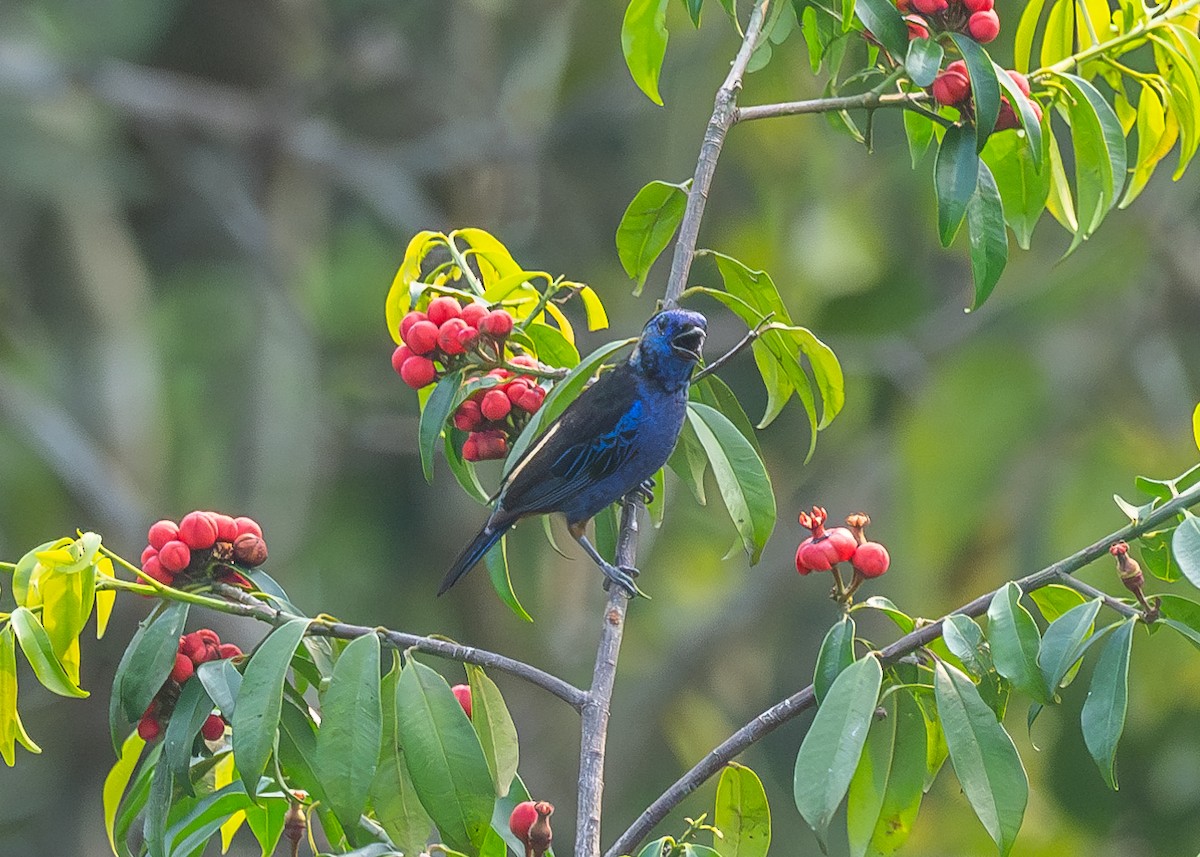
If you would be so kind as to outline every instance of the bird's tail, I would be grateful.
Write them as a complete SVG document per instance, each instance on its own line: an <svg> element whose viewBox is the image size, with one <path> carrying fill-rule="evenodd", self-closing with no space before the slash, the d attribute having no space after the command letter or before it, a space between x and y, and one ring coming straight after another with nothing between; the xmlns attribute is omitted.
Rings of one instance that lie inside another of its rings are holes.
<svg viewBox="0 0 1200 857"><path fill-rule="evenodd" d="M512 526L513 520L493 517L462 552L445 576L437 593L439 597L453 586L456 582L475 566Z"/></svg>

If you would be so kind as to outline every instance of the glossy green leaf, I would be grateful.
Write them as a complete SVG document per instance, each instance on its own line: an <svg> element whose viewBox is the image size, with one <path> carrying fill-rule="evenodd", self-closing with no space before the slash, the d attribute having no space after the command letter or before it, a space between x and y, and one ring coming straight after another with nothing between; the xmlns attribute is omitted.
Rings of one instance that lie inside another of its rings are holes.
<svg viewBox="0 0 1200 857"><path fill-rule="evenodd" d="M146 743L135 730L125 739L116 762L107 774L103 785L102 800L105 829L111 849L115 857L123 857L115 839L114 828L119 806L136 768Z"/></svg>
<svg viewBox="0 0 1200 857"><path fill-rule="evenodd" d="M968 68L975 114L976 137L975 142L977 151L982 150L996 123L1000 105L1000 85L997 79L995 64L991 60L985 49L967 35L950 32L949 37L959 51Z"/></svg>
<svg viewBox="0 0 1200 857"><path fill-rule="evenodd" d="M262 799L259 804L249 803L244 810L246 823L260 846L260 857L272 857L284 830L289 803L286 799Z"/></svg>
<svg viewBox="0 0 1200 857"><path fill-rule="evenodd" d="M400 670L397 657L396 665L383 679L381 685L381 699L383 726L380 757L369 795L369 802L375 817L396 846L406 854L420 852L427 840L433 823L421 805L404 760L403 752L398 743L395 692Z"/></svg>
<svg viewBox="0 0 1200 857"><path fill-rule="evenodd" d="M171 771L180 787L189 795L193 794L192 784L188 775L195 739L207 717L211 714L213 706L212 701L201 682L189 680L182 685L179 697L167 723L163 743L163 762Z"/></svg>
<svg viewBox="0 0 1200 857"><path fill-rule="evenodd" d="M903 114L903 122L910 155L911 165L915 169L924 158L934 138L933 125L933 120L922 114L913 111L905 110Z"/></svg>
<svg viewBox="0 0 1200 857"><path fill-rule="evenodd" d="M1088 694L1081 711L1081 725L1086 746L1109 787L1116 790L1115 753L1125 722L1127 706L1129 660L1135 620L1131 619L1120 623L1110 635L1095 665Z"/></svg>
<svg viewBox="0 0 1200 857"><path fill-rule="evenodd" d="M1020 602L1021 590L1015 583L1010 582L997 593L988 610L988 639L997 671L1017 688L1036 701L1044 704L1051 701L1037 660L1041 641L1037 626L1032 617Z"/></svg>
<svg viewBox="0 0 1200 857"><path fill-rule="evenodd" d="M1047 109L1044 113L1042 125L1043 139L1047 141L1047 151L1049 156L1050 176L1050 192L1046 201L1047 209L1063 228L1074 233L1078 231L1078 222L1069 181L1067 177L1058 144L1050 123L1051 110Z"/></svg>
<svg viewBox="0 0 1200 857"><path fill-rule="evenodd" d="M228 658L201 664L196 668L195 673L213 703L221 712L227 720L231 718L236 707L236 700L242 684L242 676Z"/></svg>
<svg viewBox="0 0 1200 857"><path fill-rule="evenodd" d="M544 364L557 368L571 368L578 364L580 357L575 347L558 328L542 324L531 324L525 331L534 344L538 359Z"/></svg>
<svg viewBox="0 0 1200 857"><path fill-rule="evenodd" d="M982 630L973 619L963 614L952 614L944 619L942 631L943 639L949 652L960 661L965 669L975 678L981 679L994 668L990 650L987 646Z"/></svg>
<svg viewBox="0 0 1200 857"><path fill-rule="evenodd" d="M427 481L432 483L433 471L433 455L437 438L441 435L442 430L454 407L455 399L462 382L462 371L457 371L444 376L437 384L421 412L419 431L419 446L422 469Z"/></svg>
<svg viewBox="0 0 1200 857"><path fill-rule="evenodd" d="M824 699L837 676L855 661L854 648L855 624L849 615L845 615L831 627L824 638L819 651L813 682L816 699L819 705Z"/></svg>
<svg viewBox="0 0 1200 857"><path fill-rule="evenodd" d="M689 16L694 26L699 29L701 21L701 13L703 0L685 0L685 5L688 11Z"/></svg>
<svg viewBox="0 0 1200 857"><path fill-rule="evenodd" d="M1093 631L1095 618L1103 601L1098 598L1074 607L1051 623L1044 634L1038 656L1038 663L1041 670L1045 686L1055 698L1059 687L1081 657L1085 642Z"/></svg>
<svg viewBox="0 0 1200 857"><path fill-rule="evenodd" d="M444 679L432 669L410 659L400 674L396 694L397 732L408 770L422 805L436 824L445 842L458 850L474 852L485 840L495 801L495 788L486 758L471 724Z"/></svg>
<svg viewBox="0 0 1200 857"><path fill-rule="evenodd" d="M901 847L907 839L918 812L924 791L927 740L925 720L919 705L909 692L900 691L888 695L883 703L888 716L872 723L865 747L849 787L847 802L847 830L852 857L886 857Z"/></svg>
<svg viewBox="0 0 1200 857"><path fill-rule="evenodd" d="M967 213L968 202L977 188L979 172L974 129L970 126L955 126L948 129L942 139L935 162L934 175L938 206L938 223L939 237L943 246L949 247Z"/></svg>
<svg viewBox="0 0 1200 857"><path fill-rule="evenodd" d="M652 265L668 246L684 214L690 182L675 184L659 181L652 181L640 189L626 209L616 231L616 244L620 261L628 276L637 282L634 294L640 294Z"/></svg>
<svg viewBox="0 0 1200 857"><path fill-rule="evenodd" d="M1065 74L1058 78L1071 98L1065 109L1071 126L1075 157L1078 230L1072 248L1092 234L1113 206L1124 183L1126 166L1125 139L1118 119L1112 108L1091 83L1075 75Z"/></svg>
<svg viewBox="0 0 1200 857"><path fill-rule="evenodd" d="M872 596L852 606L851 611L868 608L880 611L889 617L904 634L910 633L915 627L915 622L912 617L902 611L889 599L884 596Z"/></svg>
<svg viewBox="0 0 1200 857"><path fill-rule="evenodd" d="M1043 34L1040 56L1042 67L1050 66L1071 55L1074 48L1074 0L1057 0L1051 7Z"/></svg>
<svg viewBox="0 0 1200 857"><path fill-rule="evenodd" d="M1174 534L1174 529L1143 535L1139 540L1139 553L1143 568L1153 576L1168 583L1178 580L1182 576L1171 550L1171 539Z"/></svg>
<svg viewBox="0 0 1200 857"><path fill-rule="evenodd" d="M706 453L689 421L685 421L667 465L689 489L699 505L707 505L704 481L708 466L708 461Z"/></svg>
<svg viewBox="0 0 1200 857"><path fill-rule="evenodd" d="M1046 0L1031 0L1025 6L1020 17L1015 37L1014 50L1014 68L1021 73L1028 73L1031 67L1032 45Z"/></svg>
<svg viewBox="0 0 1200 857"><path fill-rule="evenodd" d="M951 761L964 793L1003 857L1009 853L1021 824L1028 798L1028 781L1018 753L1011 739L969 678L952 666L939 662L935 666L935 693L938 711Z"/></svg>
<svg viewBox="0 0 1200 857"><path fill-rule="evenodd" d="M165 840L167 821L172 801L173 779L169 767L163 763L154 766L150 779L149 788L143 813L142 824L144 841L149 857L167 857Z"/></svg>
<svg viewBox="0 0 1200 857"><path fill-rule="evenodd" d="M1012 134L1001 135L1019 140L1020 147L1029 158L1032 169L1035 174L1042 173L1045 159L1041 125L1038 115L1034 112L1032 99L1023 92L1009 74L1001 67L993 63L993 68L997 81L1007 97L1021 123L1022 135Z"/></svg>
<svg viewBox="0 0 1200 857"><path fill-rule="evenodd" d="M346 829L355 828L365 806L380 754L382 731L382 711L380 697L380 640L374 633L359 637L348 644L336 661L330 682L321 699L322 720L316 736L315 762L323 780L330 807Z"/></svg>
<svg viewBox="0 0 1200 857"><path fill-rule="evenodd" d="M794 775L794 797L798 809L816 835L823 848L829 823L846 793L860 757L875 710L882 679L882 672L878 659L868 655L848 667L838 676L817 713L798 753Z"/></svg>
<svg viewBox="0 0 1200 857"><path fill-rule="evenodd" d="M1186 513L1184 521L1177 526L1171 541L1172 554L1181 572L1195 587L1200 588L1200 519L1190 513Z"/></svg>
<svg viewBox="0 0 1200 857"><path fill-rule="evenodd" d="M722 379L714 374L705 377L691 385L689 392L690 399L707 405L719 411L733 423L761 456L761 449L758 443L757 434L749 417L746 413L736 395Z"/></svg>
<svg viewBox="0 0 1200 857"><path fill-rule="evenodd" d="M151 780L154 772L159 768L158 762L161 755L161 744L156 744L150 747L137 767L137 771L120 804L113 827L113 837L119 857L133 857L128 842L129 836L135 822L140 822L149 796Z"/></svg>
<svg viewBox="0 0 1200 857"><path fill-rule="evenodd" d="M29 751L36 754L42 752L39 746L34 743L25 730L17 708L17 695L18 691L15 654L16 644L12 625L7 623L0 630L0 758L10 767L15 766L15 745L18 741Z"/></svg>
<svg viewBox="0 0 1200 857"><path fill-rule="evenodd" d="M919 38L909 41L905 62L905 67L910 77L917 86L926 87L931 85L941 66L944 54L941 44L928 38Z"/></svg>
<svg viewBox="0 0 1200 857"><path fill-rule="evenodd" d="M172 669L179 639L183 632L188 614L188 605L176 602L165 606L143 619L125 651L115 673L110 708L110 730L114 748L119 752L128 726L140 718Z"/></svg>
<svg viewBox="0 0 1200 857"><path fill-rule="evenodd" d="M246 665L236 707L232 717L232 745L237 768L247 792L253 796L272 752L280 721L284 683L291 660L308 626L308 619L294 619L274 630L257 648Z"/></svg>
<svg viewBox="0 0 1200 857"><path fill-rule="evenodd" d="M1007 263L1008 253L1008 244L1003 204L994 177L986 164L981 159L978 163L978 177L977 186L968 201L966 215L975 296L971 309L977 309L988 299Z"/></svg>
<svg viewBox="0 0 1200 857"><path fill-rule="evenodd" d="M473 664L465 664L469 684L472 694L472 722L491 771L497 796L501 797L507 794L518 767L519 757L518 738L516 728L498 687L484 672L482 668Z"/></svg>
<svg viewBox="0 0 1200 857"><path fill-rule="evenodd" d="M751 769L736 763L730 763L724 768L718 781L713 819L713 825L723 834L720 839L714 838L714 846L720 849L720 857L766 857L771 838L771 817L766 794L760 779Z"/></svg>
<svg viewBox="0 0 1200 857"><path fill-rule="evenodd" d="M908 33L906 24L894 4L886 0L857 0L854 11L863 24L876 38L883 47L898 60L905 57L908 46Z"/></svg>
<svg viewBox="0 0 1200 857"><path fill-rule="evenodd" d="M754 448L732 422L717 410L696 401L688 404L688 418L707 455L723 499L752 564L757 563L763 548L775 525L776 507L769 477L763 464Z"/></svg>
<svg viewBox="0 0 1200 857"><path fill-rule="evenodd" d="M532 622L533 618L525 609L516 594L512 584L507 555L507 537L505 536L490 550L484 555L484 562L494 589L503 602L520 618L528 622Z"/></svg>
<svg viewBox="0 0 1200 857"><path fill-rule="evenodd" d="M9 620L22 650L33 669L35 675L43 686L61 696L77 698L87 698L91 693L82 689L72 681L55 655L49 638L37 616L26 607L20 606L12 613Z"/></svg>
<svg viewBox="0 0 1200 857"><path fill-rule="evenodd" d="M1052 623L1072 609L1086 602L1086 598L1076 590L1062 584L1048 584L1047 586L1036 588L1029 594L1043 617L1048 623Z"/></svg>
<svg viewBox="0 0 1200 857"><path fill-rule="evenodd" d="M1200 604L1187 598L1171 594L1155 595L1159 603L1161 611L1161 622L1177 631L1200 649Z"/></svg>
<svg viewBox="0 0 1200 857"><path fill-rule="evenodd" d="M659 90L659 78L668 40L666 21L667 0L631 0L624 15L621 34L622 47L626 64L635 83L653 102L661 106L663 102Z"/></svg>
<svg viewBox="0 0 1200 857"><path fill-rule="evenodd" d="M203 850L203 846L211 839L230 816L253 805L240 782L235 782L201 798L182 818L174 821L164 835L167 857L187 857Z"/></svg>

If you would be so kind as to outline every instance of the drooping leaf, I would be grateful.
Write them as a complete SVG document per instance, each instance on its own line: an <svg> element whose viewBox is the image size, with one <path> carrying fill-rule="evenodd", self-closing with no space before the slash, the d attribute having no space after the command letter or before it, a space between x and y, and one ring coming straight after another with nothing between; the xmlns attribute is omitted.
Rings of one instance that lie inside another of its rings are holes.
<svg viewBox="0 0 1200 857"><path fill-rule="evenodd" d="M903 121L913 169L917 167L924 158L934 137L933 128L933 120L928 117L914 111L905 110L903 114Z"/></svg>
<svg viewBox="0 0 1200 857"><path fill-rule="evenodd" d="M1041 124L1037 114L1034 110L1032 99L1023 92L1012 78L1004 69L993 63L993 67L998 83L1006 95L1020 121L1023 137L1014 134L1003 135L1020 141L1020 147L1028 157L1034 174L1043 173L1044 159L1044 149Z"/></svg>
<svg viewBox="0 0 1200 857"><path fill-rule="evenodd" d="M533 621L532 616L526 611L516 594L511 579L507 557L507 537L502 537L499 543L486 553L484 557L484 562L494 589L504 603L520 618L529 622Z"/></svg>
<svg viewBox="0 0 1200 857"><path fill-rule="evenodd" d="M714 826L723 834L719 840L714 837L714 846L720 848L720 857L766 857L771 838L771 822L769 806L763 785L754 771L736 763L731 763L724 768L718 781L713 820Z"/></svg>
<svg viewBox="0 0 1200 857"><path fill-rule="evenodd" d="M146 743L135 730L125 740L121 748L118 759L106 776L103 786L102 795L103 812L105 828L109 843L115 857L123 857L115 839L114 828L119 806L136 768Z"/></svg>
<svg viewBox="0 0 1200 857"><path fill-rule="evenodd" d="M883 596L871 596L850 608L854 611L866 608L878 610L886 615L895 623L902 633L910 633L915 627L915 620L902 611L889 599Z"/></svg>
<svg viewBox="0 0 1200 857"><path fill-rule="evenodd" d="M482 668L473 664L464 664L472 694L472 715L471 720L493 776L497 798L507 794L518 767L519 757L518 738L516 728L498 687L484 672Z"/></svg>
<svg viewBox="0 0 1200 857"><path fill-rule="evenodd" d="M979 308L989 297L1006 265L1008 256L1008 244L1003 204L994 178L986 163L979 159L977 186L968 201L966 215L975 295L971 310Z"/></svg>
<svg viewBox="0 0 1200 857"><path fill-rule="evenodd" d="M114 748L119 752L123 742L127 726L140 718L162 685L173 667L179 639L184 629L188 613L188 604L176 602L165 606L142 621L121 658L114 677L112 696L110 702L110 730Z"/></svg>
<svg viewBox="0 0 1200 857"><path fill-rule="evenodd" d="M879 42L895 59L900 60L905 57L908 45L908 29L896 6L886 0L857 0L854 6L854 11L867 29L877 38Z"/></svg>
<svg viewBox="0 0 1200 857"><path fill-rule="evenodd" d="M380 757L369 795L369 803L376 818L394 844L404 853L418 853L427 841L433 823L421 805L404 761L403 752L398 743L395 692L400 670L398 656L394 666L381 682L381 697L383 725Z"/></svg>
<svg viewBox="0 0 1200 857"><path fill-rule="evenodd" d="M1129 619L1118 625L1110 635L1096 663L1089 690L1081 711L1081 725L1086 746L1109 787L1116 791L1115 754L1119 740L1124 728L1127 706L1129 660L1135 620Z"/></svg>
<svg viewBox="0 0 1200 857"><path fill-rule="evenodd" d="M195 739L202 725L212 711L212 701L200 681L187 681L182 685L178 700L166 727L163 742L163 762L171 771L177 782L186 794L193 795L192 783L188 775Z"/></svg>
<svg viewBox="0 0 1200 857"><path fill-rule="evenodd" d="M1032 49L1032 44L1044 6L1045 0L1030 0L1023 9L1016 31L1014 49L1014 66L1016 70L1024 74L1029 72Z"/></svg>
<svg viewBox="0 0 1200 857"><path fill-rule="evenodd" d="M944 51L940 43L928 38L918 38L909 41L905 62L905 67L910 77L916 85L923 87L930 86L941 67Z"/></svg>
<svg viewBox="0 0 1200 857"><path fill-rule="evenodd" d="M453 409L456 395L462 383L462 370L447 375L439 381L426 402L421 414L419 430L419 447L423 473L428 482L432 482L433 470L433 454L436 441Z"/></svg>
<svg viewBox="0 0 1200 857"><path fill-rule="evenodd" d="M999 673L1010 681L1017 688L1038 702L1045 704L1051 700L1037 661L1041 641L1037 626L1032 617L1020 603L1021 589L1014 583L1010 582L996 594L988 610L988 637L994 663Z"/></svg>
<svg viewBox="0 0 1200 857"><path fill-rule="evenodd" d="M855 661L854 650L855 624L849 615L845 615L829 629L822 643L818 654L813 683L816 700L820 705L837 676Z"/></svg>
<svg viewBox="0 0 1200 857"><path fill-rule="evenodd" d="M144 808L142 824L145 846L150 857L167 857L165 836L168 816L172 801L173 779L169 767L163 764L155 765L150 778L149 789Z"/></svg>
<svg viewBox="0 0 1200 857"><path fill-rule="evenodd" d="M1077 209L1079 227L1072 248L1092 234L1115 203L1126 178L1126 162L1125 139L1118 119L1112 108L1091 83L1075 75L1063 74L1059 78L1072 100L1065 106L1072 130L1072 139L1075 153Z"/></svg>
<svg viewBox="0 0 1200 857"><path fill-rule="evenodd" d="M48 689L61 696L80 698L87 698L90 694L72 681L55 655L50 640L37 615L22 605L12 612L9 620L20 646L40 683Z"/></svg>
<svg viewBox="0 0 1200 857"><path fill-rule="evenodd" d="M1038 656L1038 662L1046 685L1052 697L1081 657L1087 641L1094 627L1094 621L1102 601L1098 598L1076 606L1052 622L1046 630Z"/></svg>
<svg viewBox="0 0 1200 857"><path fill-rule="evenodd" d="M669 244L684 214L690 181L678 184L656 181L652 181L640 189L624 212L616 233L616 244L620 261L627 274L636 281L635 295L640 294L653 264Z"/></svg>
<svg viewBox="0 0 1200 857"><path fill-rule="evenodd" d="M824 847L828 826L848 787L859 760L875 710L882 678L882 672L878 659L868 655L845 669L834 682L801 745L795 765L794 796L797 807Z"/></svg>
<svg viewBox="0 0 1200 857"><path fill-rule="evenodd" d="M659 90L659 78L668 40L668 32L666 26L666 11L669 0L631 0L625 12L621 34L623 51L626 64L635 83L654 103L661 106L663 102Z"/></svg>
<svg viewBox="0 0 1200 857"><path fill-rule="evenodd" d="M549 366L557 368L571 368L579 363L579 355L573 343L567 339L561 330L544 324L530 324L524 332L533 342L539 361Z"/></svg>
<svg viewBox="0 0 1200 857"><path fill-rule="evenodd" d="M955 126L948 129L943 137L936 157L934 173L938 207L938 223L939 237L944 248L950 245L966 215L968 203L977 188L979 172L974 130L971 126Z"/></svg>
<svg viewBox="0 0 1200 857"><path fill-rule="evenodd" d="M221 789L201 798L179 820L171 819L172 823L164 835L166 857L186 857L201 852L204 846L218 831L222 825L233 813L251 807L252 802L240 782L233 782Z"/></svg>
<svg viewBox="0 0 1200 857"><path fill-rule="evenodd" d="M273 749L280 722L284 683L291 660L309 624L308 619L294 619L274 630L257 648L246 665L236 707L231 720L233 753L240 776L248 794L253 796Z"/></svg>
<svg viewBox="0 0 1200 857"><path fill-rule="evenodd" d="M984 48L968 36L958 33L950 33L949 37L958 49L968 68L975 114L975 143L977 151L981 151L995 126L1000 106L1000 85L997 79L996 68Z"/></svg>
<svg viewBox="0 0 1200 857"><path fill-rule="evenodd" d="M1195 587L1200 588L1200 519L1190 513L1186 513L1184 521L1177 526L1171 541L1172 553L1180 571Z"/></svg>
<svg viewBox="0 0 1200 857"><path fill-rule="evenodd" d="M689 399L708 405L719 411L733 423L761 456L761 450L753 424L734 393L722 379L714 374L701 379L690 386Z"/></svg>
<svg viewBox="0 0 1200 857"><path fill-rule="evenodd" d="M227 720L231 719L236 706L236 702L242 683L242 676L228 658L215 661L208 661L196 667L195 673L214 704L221 712Z"/></svg>
<svg viewBox="0 0 1200 857"><path fill-rule="evenodd" d="M960 613L956 613L946 617L943 623L943 639L949 652L961 662L966 671L976 678L981 679L994 668L991 651L987 645L981 628L972 618Z"/></svg>
<svg viewBox="0 0 1200 857"><path fill-rule="evenodd" d="M1043 34L1040 55L1042 67L1050 66L1071 55L1074 47L1074 0L1056 0L1051 7Z"/></svg>

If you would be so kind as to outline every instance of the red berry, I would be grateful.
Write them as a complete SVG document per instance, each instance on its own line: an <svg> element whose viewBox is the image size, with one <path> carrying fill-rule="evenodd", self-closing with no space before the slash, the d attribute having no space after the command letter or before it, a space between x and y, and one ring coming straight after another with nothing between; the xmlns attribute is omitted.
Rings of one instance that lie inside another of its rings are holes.
<svg viewBox="0 0 1200 857"><path fill-rule="evenodd" d="M468 436L463 445L462 453L464 460L473 462L481 460L479 455L478 440L478 433L472 431Z"/></svg>
<svg viewBox="0 0 1200 857"><path fill-rule="evenodd" d="M463 684L452 686L451 690L463 709L468 718L472 718L472 693L469 685Z"/></svg>
<svg viewBox="0 0 1200 857"><path fill-rule="evenodd" d="M520 398L524 396L530 387L529 383L525 378L521 377L511 382L502 388L512 404L516 404Z"/></svg>
<svg viewBox="0 0 1200 857"><path fill-rule="evenodd" d="M912 7L922 14L929 15L935 14L946 11L949 5L947 0L912 0Z"/></svg>
<svg viewBox="0 0 1200 857"><path fill-rule="evenodd" d="M994 9L994 0L962 0L963 5L969 13L974 13L982 11L988 11Z"/></svg>
<svg viewBox="0 0 1200 857"><path fill-rule="evenodd" d="M491 369L487 374L486 377L494 377L500 379L506 379L510 378L514 375L511 371L501 368ZM480 391L473 395L482 398L482 396L484 391Z"/></svg>
<svg viewBox="0 0 1200 857"><path fill-rule="evenodd" d="M138 724L137 731L140 737L147 742L151 742L158 738L161 733L161 726L154 715L148 713L143 715Z"/></svg>
<svg viewBox="0 0 1200 857"><path fill-rule="evenodd" d="M483 433L479 442L480 458L484 460L503 459L508 452L507 437L503 431L496 430Z"/></svg>
<svg viewBox="0 0 1200 857"><path fill-rule="evenodd" d="M970 85L968 77L948 67L946 70L938 74L932 85L932 93L934 98L938 103L951 106L958 105L966 101L970 96Z"/></svg>
<svg viewBox="0 0 1200 857"><path fill-rule="evenodd" d="M426 313L414 310L407 313L403 318L400 324L400 334L402 341L408 342L408 333L410 329L416 322L427 320Z"/></svg>
<svg viewBox="0 0 1200 857"><path fill-rule="evenodd" d="M219 636L214 630L207 628L202 628L194 632L197 638L204 642L215 646L220 644L220 640Z"/></svg>
<svg viewBox="0 0 1200 857"><path fill-rule="evenodd" d="M917 19L917 16L909 16L905 18L908 34L909 41L920 38L930 38L930 33L926 26Z"/></svg>
<svg viewBox="0 0 1200 857"><path fill-rule="evenodd" d="M466 323L460 318L455 317L447 320L439 327L438 346L442 352L449 355L463 354L465 350L459 338L460 333L469 329Z"/></svg>
<svg viewBox="0 0 1200 857"><path fill-rule="evenodd" d="M181 684L191 678L194 673L194 664L190 657L181 653L177 653L175 657L175 663L169 677L174 681Z"/></svg>
<svg viewBox="0 0 1200 857"><path fill-rule="evenodd" d="M442 296L432 299L426 310L429 321L440 327L449 319L457 318L461 315L462 307L454 297Z"/></svg>
<svg viewBox="0 0 1200 857"><path fill-rule="evenodd" d="M534 801L524 801L515 806L510 816L509 823L510 830L515 837L523 843L528 843L529 835L529 830L538 817Z"/></svg>
<svg viewBox="0 0 1200 857"><path fill-rule="evenodd" d="M218 532L218 541L232 542L237 538L238 531L236 520L231 516L223 514L215 514Z"/></svg>
<svg viewBox="0 0 1200 857"><path fill-rule="evenodd" d="M537 360L530 356L525 354L517 354L510 361L511 365L534 369L541 368Z"/></svg>
<svg viewBox="0 0 1200 857"><path fill-rule="evenodd" d="M1019 124L1016 114L1011 104L1006 96L1002 96L1001 103L994 128L995 132L1017 128Z"/></svg>
<svg viewBox="0 0 1200 857"><path fill-rule="evenodd" d="M415 355L425 355L434 350L438 341L438 326L428 319L415 322L410 328L406 340L407 345Z"/></svg>
<svg viewBox="0 0 1200 857"><path fill-rule="evenodd" d="M217 740L223 736L225 727L225 722L221 716L214 714L210 714L205 721L200 730L203 738L207 741L213 741Z"/></svg>
<svg viewBox="0 0 1200 857"><path fill-rule="evenodd" d="M493 421L501 420L508 416L512 406L508 396L503 390L493 389L486 393L481 404L481 412L484 418Z"/></svg>
<svg viewBox="0 0 1200 857"><path fill-rule="evenodd" d="M836 527L826 531L826 537L837 557L836 562L849 561L854 554L858 544L852 532L844 527Z"/></svg>
<svg viewBox="0 0 1200 857"><path fill-rule="evenodd" d="M252 533L262 538L263 534L261 527L254 519L247 517L238 517L234 519L237 527L237 535L242 535L246 533Z"/></svg>
<svg viewBox="0 0 1200 857"><path fill-rule="evenodd" d="M514 322L512 316L506 311L501 309L489 312L478 325L481 332L497 339L505 337L512 331Z"/></svg>
<svg viewBox="0 0 1200 857"><path fill-rule="evenodd" d="M973 13L968 20L967 28L971 37L980 43L989 43L997 37L1000 29L999 17L993 9Z"/></svg>
<svg viewBox="0 0 1200 857"><path fill-rule="evenodd" d="M462 308L460 317L471 327L478 328L482 319L488 315L489 311L485 304L477 303L472 303Z"/></svg>
<svg viewBox="0 0 1200 857"><path fill-rule="evenodd" d="M193 550L201 550L210 548L215 544L217 537L217 524L214 516L210 513L198 511L194 511L185 516L181 521L179 527L179 540Z"/></svg>
<svg viewBox="0 0 1200 857"><path fill-rule="evenodd" d="M187 545L178 540L173 540L164 545L159 552L158 559L163 569L172 574L178 574L187 568L191 560L191 553Z"/></svg>
<svg viewBox="0 0 1200 857"><path fill-rule="evenodd" d="M479 339L480 335L479 331L475 327L468 325L459 331L457 335L458 342L464 352L474 349Z"/></svg>
<svg viewBox="0 0 1200 857"><path fill-rule="evenodd" d="M223 643L218 646L218 654L221 659L225 659L237 657L243 654L241 649L235 644Z"/></svg>
<svg viewBox="0 0 1200 857"><path fill-rule="evenodd" d="M890 562L890 558L886 549L880 543L868 541L858 547L852 559L852 563L855 569L867 578L877 577L887 572Z"/></svg>
<svg viewBox="0 0 1200 857"><path fill-rule="evenodd" d="M190 633L181 637L179 645L179 653L190 659L194 664L202 661L198 660L203 656L206 647L206 643L196 633Z"/></svg>
<svg viewBox="0 0 1200 857"><path fill-rule="evenodd" d="M544 401L546 396L546 392L543 388L535 386L530 388L521 399L517 402L517 406L529 413L534 413L540 408Z"/></svg>
<svg viewBox="0 0 1200 857"><path fill-rule="evenodd" d="M149 558L143 565L142 570L149 577L160 583L168 586L172 584L174 579L174 575L167 571L161 566L158 556Z"/></svg>
<svg viewBox="0 0 1200 857"><path fill-rule="evenodd" d="M1007 70L1006 72L1010 78L1016 85L1019 90L1027 97L1031 95L1031 87L1027 78L1025 75L1014 70Z"/></svg>
<svg viewBox="0 0 1200 857"><path fill-rule="evenodd" d="M179 538L179 527L175 522L168 520L160 520L151 526L148 533L148 541L150 545L156 549L160 549L164 543Z"/></svg>
<svg viewBox="0 0 1200 857"><path fill-rule="evenodd" d="M811 536L800 543L797 551L795 560L797 569L803 574L812 571L826 571L831 570L833 554Z"/></svg>
<svg viewBox="0 0 1200 857"><path fill-rule="evenodd" d="M142 552L139 563L143 566L151 558L157 556L158 551L152 546L147 546Z"/></svg>
<svg viewBox="0 0 1200 857"><path fill-rule="evenodd" d="M425 357L413 356L407 359L401 368L401 376L405 384L415 389L423 388L432 382L436 376L436 368L431 360Z"/></svg>
<svg viewBox="0 0 1200 857"><path fill-rule="evenodd" d="M473 400L466 400L459 405L455 412L453 420L455 427L462 431L470 432L476 429L483 420L479 403Z"/></svg>
<svg viewBox="0 0 1200 857"><path fill-rule="evenodd" d="M402 365L408 357L412 356L413 353L407 345L402 345L395 348L391 357L391 362L393 370L399 375Z"/></svg>

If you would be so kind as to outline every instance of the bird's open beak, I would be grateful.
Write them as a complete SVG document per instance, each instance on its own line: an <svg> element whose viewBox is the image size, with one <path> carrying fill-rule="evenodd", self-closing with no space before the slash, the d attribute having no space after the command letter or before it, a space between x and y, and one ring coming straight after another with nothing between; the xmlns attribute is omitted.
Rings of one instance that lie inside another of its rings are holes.
<svg viewBox="0 0 1200 857"><path fill-rule="evenodd" d="M678 352L686 354L698 361L702 359L701 351L706 335L705 329L697 326L691 326L674 336L671 342L673 349Z"/></svg>

